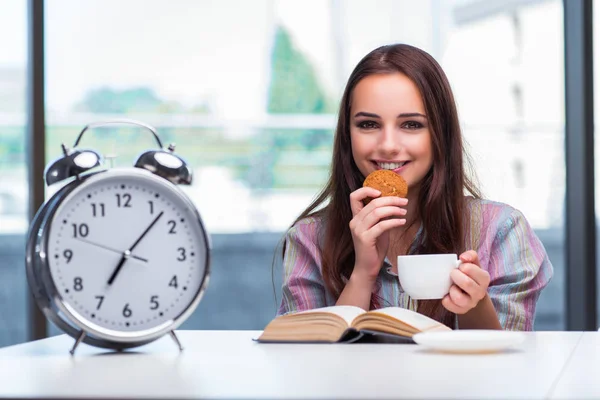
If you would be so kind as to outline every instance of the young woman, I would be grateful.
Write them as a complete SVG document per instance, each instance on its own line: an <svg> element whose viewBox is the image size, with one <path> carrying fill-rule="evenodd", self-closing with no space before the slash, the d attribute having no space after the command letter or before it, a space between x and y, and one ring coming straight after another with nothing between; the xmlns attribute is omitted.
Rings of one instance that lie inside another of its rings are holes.
<svg viewBox="0 0 600 400"><path fill-rule="evenodd" d="M397 306L413 309L455 328L532 330L536 303L540 293L552 276L553 269L543 246L522 214L508 205L481 199L477 189L465 173L463 162L466 157L454 98L446 76L437 62L426 52L411 46L400 44L380 47L364 57L351 74L341 101L329 181L318 197L298 218L287 233L284 244L284 276L282 301L278 313L282 314L333 305L354 305L366 309ZM403 293L396 274L396 256L404 254L428 254L433 253L458 253L463 264L450 275L454 285L442 300L413 300ZM381 197L376 189L362 187L365 176L378 169L389 169L402 176L409 186L407 198ZM376 198L363 207L363 198Z"/></svg>

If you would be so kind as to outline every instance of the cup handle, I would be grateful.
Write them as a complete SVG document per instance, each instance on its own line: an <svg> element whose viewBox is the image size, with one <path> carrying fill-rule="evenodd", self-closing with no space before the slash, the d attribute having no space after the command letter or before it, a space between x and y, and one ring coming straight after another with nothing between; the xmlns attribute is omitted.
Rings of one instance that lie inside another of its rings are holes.
<svg viewBox="0 0 600 400"><path fill-rule="evenodd" d="M463 264L462 260L459 258L456 262L456 268L457 268L462 264Z"/></svg>

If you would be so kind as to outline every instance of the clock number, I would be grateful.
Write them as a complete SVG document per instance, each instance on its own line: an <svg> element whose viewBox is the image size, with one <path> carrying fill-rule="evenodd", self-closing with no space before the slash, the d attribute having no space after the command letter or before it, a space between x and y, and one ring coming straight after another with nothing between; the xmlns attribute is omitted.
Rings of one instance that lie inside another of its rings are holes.
<svg viewBox="0 0 600 400"><path fill-rule="evenodd" d="M75 277L74 280L74 284L73 288L75 291L79 291L83 290L83 285L82 278L80 277Z"/></svg>
<svg viewBox="0 0 600 400"><path fill-rule="evenodd" d="M153 201L148 201L150 209L150 214L153 215L154 213L154 208Z"/></svg>
<svg viewBox="0 0 600 400"><path fill-rule="evenodd" d="M72 250L68 249L66 249L65 251L64 249L63 255L66 259L66 262L69 263L71 261L73 254Z"/></svg>
<svg viewBox="0 0 600 400"><path fill-rule="evenodd" d="M99 302L97 306L96 310L100 310L100 308L103 302L104 298L104 296L95 296L95 298L99 300Z"/></svg>
<svg viewBox="0 0 600 400"><path fill-rule="evenodd" d="M159 296L151 296L150 302L151 304L150 310L155 310L159 308L159 304L158 299Z"/></svg>
<svg viewBox="0 0 600 400"><path fill-rule="evenodd" d="M124 308L122 314L123 312L123 316L127 318L131 317L132 313L132 311L129 307L129 303L127 303Z"/></svg>
<svg viewBox="0 0 600 400"><path fill-rule="evenodd" d="M181 247L177 249L179 250L180 256L176 259L179 261L185 261L187 257L186 258L186 253L185 248Z"/></svg>
<svg viewBox="0 0 600 400"><path fill-rule="evenodd" d="M129 208L131 207L130 203L131 199L131 195L127 193L126 193L122 195L120 194L116 194L117 200L117 206L120 207Z"/></svg>
<svg viewBox="0 0 600 400"><path fill-rule="evenodd" d="M93 217L96 217L98 213L99 213L101 217L104 217L105 215L105 204L103 203L99 203L98 205L95 203L91 203L93 213Z"/></svg>
<svg viewBox="0 0 600 400"><path fill-rule="evenodd" d="M176 223L174 220L169 220L168 223L171 227L170 231L169 229L169 234L176 234L177 232L175 231Z"/></svg>
<svg viewBox="0 0 600 400"><path fill-rule="evenodd" d="M168 286L176 288L178 287L177 281L177 277L175 276L174 275L170 282Z"/></svg>
<svg viewBox="0 0 600 400"><path fill-rule="evenodd" d="M89 227L84 223L85 224L80 224L79 226L76 224L72 224L73 230L73 237L76 238L79 236L84 237L88 236L89 232Z"/></svg>

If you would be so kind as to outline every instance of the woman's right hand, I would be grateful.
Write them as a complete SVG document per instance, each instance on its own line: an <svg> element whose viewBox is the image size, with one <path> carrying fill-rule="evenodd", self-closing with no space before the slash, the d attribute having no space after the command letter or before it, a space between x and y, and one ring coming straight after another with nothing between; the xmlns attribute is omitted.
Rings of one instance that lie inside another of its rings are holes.
<svg viewBox="0 0 600 400"><path fill-rule="evenodd" d="M353 217L349 225L354 243L355 255L355 266L352 274L362 281L365 279L369 281L374 282L378 275L389 246L389 231L405 224L406 208L402 208L408 204L408 199L393 196L379 197L382 193L377 190L369 187L362 187L350 194L350 201ZM363 202L367 198L373 198L365 207Z"/></svg>

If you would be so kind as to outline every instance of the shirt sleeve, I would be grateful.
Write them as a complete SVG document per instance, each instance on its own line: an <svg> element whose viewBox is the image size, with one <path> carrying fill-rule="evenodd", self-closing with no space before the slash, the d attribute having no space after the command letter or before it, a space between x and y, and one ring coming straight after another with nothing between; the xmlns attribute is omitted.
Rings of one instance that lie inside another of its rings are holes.
<svg viewBox="0 0 600 400"><path fill-rule="evenodd" d="M506 330L533 330L536 303L541 291L549 282L553 274L553 269L543 245L521 212L513 209L508 219L499 225L491 247L488 271L490 275L489 295L495 307L501 326Z"/></svg>
<svg viewBox="0 0 600 400"><path fill-rule="evenodd" d="M320 268L321 264L321 254L316 242L317 232L317 223L300 221L286 233L283 269L282 300L277 314L280 315L322 307L326 306L326 293Z"/></svg>

